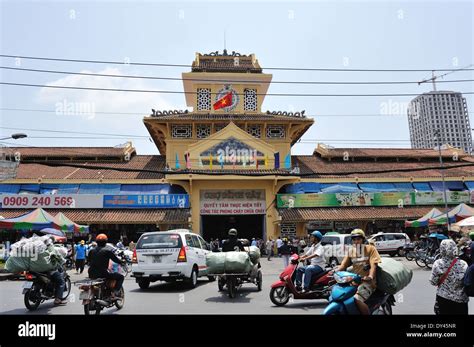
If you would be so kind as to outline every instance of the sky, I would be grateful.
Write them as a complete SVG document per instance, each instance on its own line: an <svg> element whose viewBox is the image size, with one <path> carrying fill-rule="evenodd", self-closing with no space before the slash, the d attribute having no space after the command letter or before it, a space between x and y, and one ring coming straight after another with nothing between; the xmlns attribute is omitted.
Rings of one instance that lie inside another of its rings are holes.
<svg viewBox="0 0 474 347"><path fill-rule="evenodd" d="M431 77L431 72L340 72L265 70L265 67L288 67L363 69L438 69L461 68L473 63L474 3L470 1L195 1L42 1L0 0L0 54L90 60L121 61L125 64L99 64L0 58L0 66L113 74L177 77L191 69L184 67L160 67L127 65L126 61L191 65L196 52L207 53L224 49L224 34L227 50L247 54L254 53L265 73L272 73L274 81L416 81ZM27 139L3 141L4 145L53 146L116 146L131 140L139 154L159 154L157 148L150 140L142 119L153 110L185 109L184 94L166 94L68 90L0 85L0 139L18 131L28 133ZM292 149L292 154L311 154L318 142L340 147L410 147L406 105L413 97L295 97L267 96L261 111L306 111L307 116L314 118L315 123ZM51 74L0 69L0 80L4 82L125 89L184 90L181 81L172 81ZM267 93L356 94L424 93L432 90L432 83L391 85L318 85L272 84ZM437 90L474 91L473 82L463 83L437 83ZM474 72L460 71L439 80L474 79ZM474 105L474 95L465 95L472 116ZM114 134L118 136L78 134L65 132ZM45 110L49 112L11 110Z"/></svg>

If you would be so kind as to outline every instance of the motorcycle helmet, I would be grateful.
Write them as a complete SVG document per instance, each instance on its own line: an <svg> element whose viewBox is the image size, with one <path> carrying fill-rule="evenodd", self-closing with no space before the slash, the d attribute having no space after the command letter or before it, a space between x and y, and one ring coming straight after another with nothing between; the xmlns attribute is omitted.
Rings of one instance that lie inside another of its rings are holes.
<svg viewBox="0 0 474 347"><path fill-rule="evenodd" d="M228 232L228 235L231 236L237 236L237 230L235 228L231 228Z"/></svg>
<svg viewBox="0 0 474 347"><path fill-rule="evenodd" d="M98 242L102 241L103 242L107 242L108 240L108 238L106 234L100 233L102 234L97 235L96 240Z"/></svg>
<svg viewBox="0 0 474 347"><path fill-rule="evenodd" d="M314 231L310 234L319 240L321 240L323 236L321 232L316 230Z"/></svg>
<svg viewBox="0 0 474 347"><path fill-rule="evenodd" d="M351 238L359 237L363 237L361 238L365 239L365 232L361 229L354 229L351 233Z"/></svg>

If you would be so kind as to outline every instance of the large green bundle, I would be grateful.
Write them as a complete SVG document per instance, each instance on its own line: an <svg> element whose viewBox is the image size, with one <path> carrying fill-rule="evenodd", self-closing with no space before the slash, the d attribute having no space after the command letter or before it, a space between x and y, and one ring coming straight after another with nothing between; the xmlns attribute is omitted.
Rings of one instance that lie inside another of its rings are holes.
<svg viewBox="0 0 474 347"><path fill-rule="evenodd" d="M12 251L5 265L5 269L10 272L15 273L26 271L45 272L54 270L64 263L64 258L47 237L33 237L29 239L23 239L12 246Z"/></svg>
<svg viewBox="0 0 474 347"><path fill-rule="evenodd" d="M257 264L259 262L261 254L260 255L260 250L258 247L254 246L250 246L249 249L249 253L250 259L253 264Z"/></svg>
<svg viewBox="0 0 474 347"><path fill-rule="evenodd" d="M251 270L253 265L250 260L249 254L246 252L226 252L225 267L225 273L249 273Z"/></svg>
<svg viewBox="0 0 474 347"><path fill-rule="evenodd" d="M225 272L225 263L226 253L216 252L211 252L213 253L208 253L206 256L206 264L208 268L208 273L215 274L221 274Z"/></svg>
<svg viewBox="0 0 474 347"><path fill-rule="evenodd" d="M386 293L391 294L395 294L407 286L411 281L413 275L412 270L407 268L403 263L390 258L386 258L382 258L382 262L378 264L377 273L377 287Z"/></svg>
<svg viewBox="0 0 474 347"><path fill-rule="evenodd" d="M208 273L212 274L237 273L249 273L253 265L250 260L249 254L246 252L223 252L221 253L208 253L206 257L206 264L208 268Z"/></svg>

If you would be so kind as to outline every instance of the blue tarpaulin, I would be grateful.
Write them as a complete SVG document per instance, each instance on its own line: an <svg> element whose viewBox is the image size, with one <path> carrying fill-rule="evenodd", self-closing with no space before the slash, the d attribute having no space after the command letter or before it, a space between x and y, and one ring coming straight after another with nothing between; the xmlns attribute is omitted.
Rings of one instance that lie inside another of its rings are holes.
<svg viewBox="0 0 474 347"><path fill-rule="evenodd" d="M461 191L465 190L465 188L463 182L459 181L445 181L445 184L446 190L453 191ZM443 182L441 181L436 181L434 182L430 182L430 185L433 191L443 191Z"/></svg>
<svg viewBox="0 0 474 347"><path fill-rule="evenodd" d="M360 192L360 190L357 185L356 183L346 183L332 184L328 184L322 183L321 185L321 189L322 193L347 193Z"/></svg>
<svg viewBox="0 0 474 347"><path fill-rule="evenodd" d="M284 193L294 194L315 193L320 193L321 191L321 186L319 183L315 182L304 182L300 183L286 185L284 188Z"/></svg>
<svg viewBox="0 0 474 347"><path fill-rule="evenodd" d="M397 190L393 183L359 183L359 186L362 191L367 192L396 192Z"/></svg>
<svg viewBox="0 0 474 347"><path fill-rule="evenodd" d="M40 194L57 194L58 192L59 184L41 184L40 187Z"/></svg>
<svg viewBox="0 0 474 347"><path fill-rule="evenodd" d="M414 190L414 188L411 183L393 183L397 191L404 192L410 192Z"/></svg>
<svg viewBox="0 0 474 347"><path fill-rule="evenodd" d="M40 193L40 185L38 184L22 184L20 187L19 193L38 194Z"/></svg>
<svg viewBox="0 0 474 347"><path fill-rule="evenodd" d="M412 183L414 188L418 191L432 191L432 189L429 183L427 182L416 182Z"/></svg>
<svg viewBox="0 0 474 347"><path fill-rule="evenodd" d="M81 184L79 188L79 194L119 194L120 192L120 184Z"/></svg>
<svg viewBox="0 0 474 347"><path fill-rule="evenodd" d="M0 194L16 194L18 193L20 189L20 185L18 184L0 184Z"/></svg>
<svg viewBox="0 0 474 347"><path fill-rule="evenodd" d="M468 181L464 182L464 183L467 187L469 191L474 191L474 182L472 181Z"/></svg>
<svg viewBox="0 0 474 347"><path fill-rule="evenodd" d="M79 190L79 184L61 184L59 186L57 194L77 194Z"/></svg>
<svg viewBox="0 0 474 347"><path fill-rule="evenodd" d="M120 194L186 194L185 190L181 186L166 184L148 184L138 185L128 184L126 185L121 185Z"/></svg>

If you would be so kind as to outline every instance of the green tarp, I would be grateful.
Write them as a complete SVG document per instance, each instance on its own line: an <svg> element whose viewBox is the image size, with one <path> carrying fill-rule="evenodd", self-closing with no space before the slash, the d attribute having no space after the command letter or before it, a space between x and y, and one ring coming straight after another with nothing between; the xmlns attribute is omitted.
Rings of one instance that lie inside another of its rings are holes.
<svg viewBox="0 0 474 347"><path fill-rule="evenodd" d="M413 274L412 270L406 267L402 262L389 258L382 257L382 262L378 264L377 271L377 287L384 292L390 294L394 295L395 294L407 286L411 281Z"/></svg>
<svg viewBox="0 0 474 347"><path fill-rule="evenodd" d="M249 253L245 252L224 252L220 253L215 252L209 253L206 257L206 264L208 268L208 273L213 274L219 274L248 273L252 270L253 265L250 259Z"/></svg>

